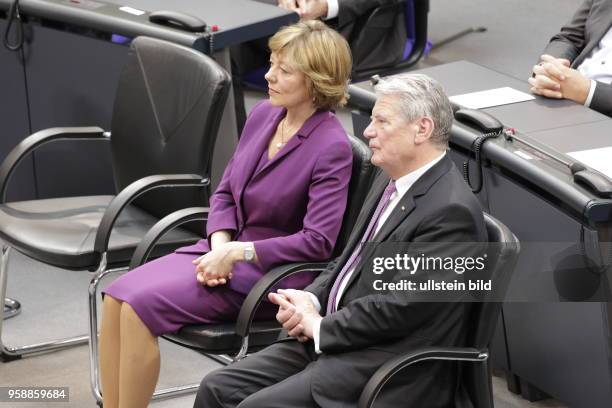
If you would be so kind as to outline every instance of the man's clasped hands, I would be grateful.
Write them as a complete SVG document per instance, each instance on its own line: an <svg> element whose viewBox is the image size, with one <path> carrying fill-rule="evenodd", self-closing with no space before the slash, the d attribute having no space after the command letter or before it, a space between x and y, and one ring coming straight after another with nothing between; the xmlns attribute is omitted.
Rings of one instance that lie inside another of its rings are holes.
<svg viewBox="0 0 612 408"><path fill-rule="evenodd" d="M556 58L546 54L541 56L540 64L533 66L532 77L527 80L531 86L531 91L536 94L550 98L561 99L569 99L581 104L584 104L588 96L591 84L590 80L584 76L577 70L570 67L570 61L562 58Z"/></svg>
<svg viewBox="0 0 612 408"><path fill-rule="evenodd" d="M269 293L268 298L271 302L279 306L279 309L276 316L277 321L282 324L283 328L287 331L288 335L294 337L302 343L314 338L314 327L319 325L322 318L314 304L311 295L307 292L301 290L287 289L280 289L275 293Z"/></svg>

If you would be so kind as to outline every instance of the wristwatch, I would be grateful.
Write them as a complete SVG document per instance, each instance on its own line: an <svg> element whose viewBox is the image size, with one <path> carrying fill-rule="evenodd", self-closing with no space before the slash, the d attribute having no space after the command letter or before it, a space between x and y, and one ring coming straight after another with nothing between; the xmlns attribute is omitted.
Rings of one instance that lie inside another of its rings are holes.
<svg viewBox="0 0 612 408"><path fill-rule="evenodd" d="M255 257L255 253L254 246L251 244L245 246L243 251L244 260L247 262L253 262L253 261Z"/></svg>

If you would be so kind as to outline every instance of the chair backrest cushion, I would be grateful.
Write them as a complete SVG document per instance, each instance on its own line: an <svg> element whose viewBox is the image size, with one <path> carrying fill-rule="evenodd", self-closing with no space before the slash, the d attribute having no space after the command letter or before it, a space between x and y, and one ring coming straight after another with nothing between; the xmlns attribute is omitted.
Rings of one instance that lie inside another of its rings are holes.
<svg viewBox="0 0 612 408"><path fill-rule="evenodd" d="M490 301L490 299L498 300L503 299L508 287L512 272L515 266L520 248L519 241L505 225L493 217L485 213L485 223L488 235L489 247L487 251L489 263L488 278L494 282L492 291L478 302L471 305L470 312L467 318L469 326L466 346L481 349L487 348L491 341L499 319L502 304L498 301ZM464 363L462 367L462 382L469 396L474 408L492 407L492 397L490 392L490 375L483 375L483 367L477 363ZM482 384L486 380L489 384Z"/></svg>
<svg viewBox="0 0 612 408"><path fill-rule="evenodd" d="M157 174L197 174L210 177L211 161L222 112L226 102L231 80L229 74L209 57L193 49L153 38L137 37L131 44L127 63L120 76L113 111L111 144L115 183L118 191L142 177ZM137 206L153 215L159 217L182 207L208 205L208 192L192 188L177 188L170 191L159 190L149 193L138 199Z"/></svg>
<svg viewBox="0 0 612 408"><path fill-rule="evenodd" d="M352 172L349 187L347 206L345 212L341 229L334 248L333 257L339 256L346 244L372 182L374 173L374 167L370 162L371 152L367 145L361 140L351 135L347 135L351 144L353 156Z"/></svg>
<svg viewBox="0 0 612 408"><path fill-rule="evenodd" d="M490 301L494 299L502 299L505 295L518 255L519 247L518 239L514 235L504 224L488 214L484 214L486 227L488 236L489 248L487 252L490 267L488 274L494 285L493 290L486 295L481 302L472 304L470 321L473 326L469 333L468 343L469 347L483 348L488 346L493 336L501 307L501 302Z"/></svg>

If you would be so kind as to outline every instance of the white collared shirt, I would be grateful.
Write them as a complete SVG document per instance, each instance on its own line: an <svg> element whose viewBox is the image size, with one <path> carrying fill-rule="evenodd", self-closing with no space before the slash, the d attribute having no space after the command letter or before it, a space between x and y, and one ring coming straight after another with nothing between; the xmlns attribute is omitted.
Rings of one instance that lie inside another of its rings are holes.
<svg viewBox="0 0 612 408"><path fill-rule="evenodd" d="M396 191L391 195L389 203L387 207L380 217L373 236L377 234L401 199L404 195L414 184L421 176L441 160L446 155L445 150L440 156L421 167L399 178L395 181ZM354 266L344 277L340 285L336 298L336 302L335 306L337 311L337 309L343 293L354 271ZM313 327L313 337L315 345L315 352L321 353L319 348L320 330L320 322ZM311 294L312 301L319 312L321 310L321 306L315 295Z"/></svg>
<svg viewBox="0 0 612 408"><path fill-rule="evenodd" d="M339 0L327 0L328 10L327 14L324 20L328 20L337 17L339 10Z"/></svg>
<svg viewBox="0 0 612 408"><path fill-rule="evenodd" d="M585 102L584 106L590 106L597 85L597 81L608 84L612 83L612 29L610 29L602 38L596 47L594 48L589 57L586 58L577 69L583 75L591 80L591 84L588 96Z"/></svg>

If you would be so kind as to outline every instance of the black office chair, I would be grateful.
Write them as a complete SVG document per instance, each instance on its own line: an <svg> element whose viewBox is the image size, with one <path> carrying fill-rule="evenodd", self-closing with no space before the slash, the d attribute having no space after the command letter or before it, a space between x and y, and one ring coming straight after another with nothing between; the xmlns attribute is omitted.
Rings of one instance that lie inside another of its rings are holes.
<svg viewBox="0 0 612 408"><path fill-rule="evenodd" d="M405 27L406 37L397 53L397 58L393 61L368 61L368 55L363 51L370 47L363 47L364 50L353 50L356 67L352 80L355 82L367 79L376 74L382 76L404 71L416 64L428 51L428 44L427 40L428 24L429 0L398 0L400 1L375 8L364 23L365 31L361 34L364 38L364 44L368 44L368 29L377 30L386 29L392 31L396 25L403 23ZM358 41L355 46L359 48ZM362 59L364 62L359 63Z"/></svg>
<svg viewBox="0 0 612 408"><path fill-rule="evenodd" d="M212 154L223 108L230 88L230 76L218 64L208 57L192 49L155 39L141 37L134 40L129 51L128 61L120 77L114 104L111 133L96 127L54 128L42 130L28 137L12 150L0 167L0 236L2 240L0 274L0 299L5 299L8 258L11 248L43 263L73 270L96 270L98 274L125 269L137 245L148 229L166 214L189 205L207 205ZM47 199L7 203L5 197L9 178L22 159L43 144L65 139L96 140L110 143L117 195L91 196ZM18 347L6 347L0 340L0 359L7 362L25 355L85 343L89 340L87 335ZM154 256L193 242L200 238L203 229L177 229L164 238ZM194 188L157 191L151 190L189 185ZM0 312L0 334L2 322L3 308Z"/></svg>
<svg viewBox="0 0 612 408"><path fill-rule="evenodd" d="M327 262L285 264L273 269L262 277L248 295L241 308L237 322L233 323L186 326L176 333L162 336L167 340L182 346L197 350L212 359L225 365L242 358L248 353L264 348L277 340L281 332L281 326L275 321L253 321L257 307L271 287L293 273L308 271L319 271L327 267ZM337 257L345 246L369 189L374 175L374 168L370 162L371 152L362 140L349 135L353 153L353 165L346 210L344 216L341 230L334 249L333 257ZM165 233L186 222L197 220L206 220L209 209L200 207L181 210L164 218L149 231L136 250L130 264L130 269L140 266L146 261L157 242ZM200 384L193 384L156 391L153 398L176 395L196 390ZM99 394L99 382L97 378L97 368L91 368L96 374L96 380L91 383L95 394ZM234 359L223 355L237 353ZM97 365L97 352L95 357Z"/></svg>
<svg viewBox="0 0 612 408"><path fill-rule="evenodd" d="M493 336L501 310L501 302L487 302L486 299L472 305L469 318L470 325L466 342L471 347L429 347L412 351L394 358L380 367L367 383L360 397L358 408L368 408L372 407L377 396L383 387L394 375L410 365L429 360L446 360L463 362L461 366L461 385L466 393L466 397L471 401L473 408L493 408L493 401L490 368L488 364L489 353L488 348ZM485 296L490 299L502 299L508 286L511 275L517 260L520 248L519 241L509 229L499 221L485 213L486 228L491 245L488 252L488 258L492 266L490 279L495 282L493 292ZM499 249L496 253L490 253L493 248Z"/></svg>

